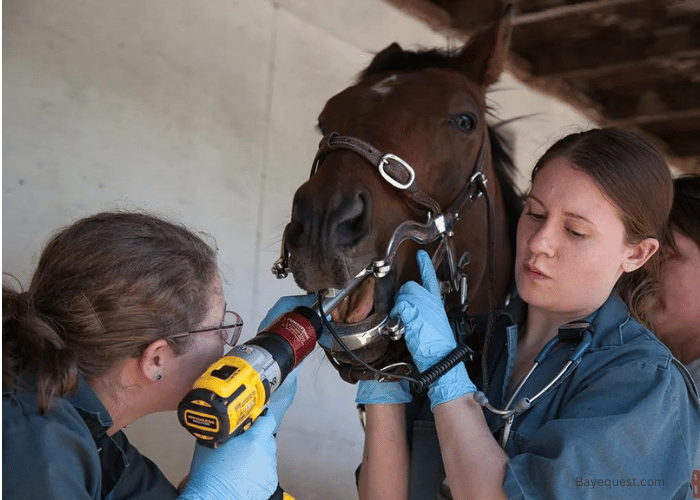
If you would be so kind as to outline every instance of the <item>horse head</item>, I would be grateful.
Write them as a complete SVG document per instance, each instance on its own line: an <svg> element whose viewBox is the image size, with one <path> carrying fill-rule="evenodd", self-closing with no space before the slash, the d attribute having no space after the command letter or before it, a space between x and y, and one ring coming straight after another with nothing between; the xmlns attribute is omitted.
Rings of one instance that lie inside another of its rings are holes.
<svg viewBox="0 0 700 500"><path fill-rule="evenodd" d="M510 220L519 200L506 169L507 159L487 121L486 89L500 77L507 56L511 26L510 11L493 26L477 34L458 51L404 51L396 42L377 54L355 83L331 98L318 116L318 127L323 136L310 179L298 188L293 200L291 221L284 234L289 267L298 286L310 292L343 288L373 263L391 261L387 268L366 278L331 314L337 327L373 326L391 310L394 294L405 281L418 278L415 254L418 242L425 244L449 290L460 288L454 276L463 276L468 288L462 289L461 307L475 313L487 310L487 254L496 252L498 266L494 272L493 295L502 302L510 285L512 248ZM396 367L399 374L410 359L403 342L380 333L368 340L366 336L352 347L354 354L375 368ZM346 381L376 377L340 348L321 343ZM493 240L489 249L486 197L479 197L478 187L486 189L493 204ZM426 237L440 215L447 215L447 227L442 234Z"/></svg>

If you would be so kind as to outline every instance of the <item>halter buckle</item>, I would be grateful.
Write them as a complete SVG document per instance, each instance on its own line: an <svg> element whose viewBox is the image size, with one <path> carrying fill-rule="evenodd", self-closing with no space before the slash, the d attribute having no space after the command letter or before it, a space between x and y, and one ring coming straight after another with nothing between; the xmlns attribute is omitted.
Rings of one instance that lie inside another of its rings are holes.
<svg viewBox="0 0 700 500"><path fill-rule="evenodd" d="M391 153L387 153L379 160L378 168L380 175L390 184L394 187L400 190L406 190L412 185L415 179L415 171L410 165L401 158ZM391 159L406 169L409 174L409 181L402 183L394 178L386 172L385 167Z"/></svg>
<svg viewBox="0 0 700 500"><path fill-rule="evenodd" d="M482 171L478 171L472 175L469 181L469 186L474 186L473 191L470 195L470 200L473 201L479 198L483 193L487 187L488 180ZM475 187L474 185L478 180L478 183Z"/></svg>

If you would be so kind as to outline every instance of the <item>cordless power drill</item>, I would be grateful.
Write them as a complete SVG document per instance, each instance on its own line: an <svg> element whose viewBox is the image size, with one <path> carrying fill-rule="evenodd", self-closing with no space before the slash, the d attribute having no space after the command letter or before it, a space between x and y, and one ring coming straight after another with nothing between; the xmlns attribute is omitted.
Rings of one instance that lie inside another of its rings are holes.
<svg viewBox="0 0 700 500"><path fill-rule="evenodd" d="M213 363L197 381L178 406L178 417L181 424L204 446L215 448L229 439L247 430L267 407L272 393L277 390L289 374L314 348L323 326L322 319L316 311L308 307L301 306L282 315L252 339L234 348L224 357Z"/></svg>

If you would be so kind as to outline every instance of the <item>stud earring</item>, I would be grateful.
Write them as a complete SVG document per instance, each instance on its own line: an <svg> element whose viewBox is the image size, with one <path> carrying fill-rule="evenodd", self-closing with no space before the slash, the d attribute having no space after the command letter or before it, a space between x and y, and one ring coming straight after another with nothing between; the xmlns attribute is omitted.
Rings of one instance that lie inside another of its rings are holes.
<svg viewBox="0 0 700 500"><path fill-rule="evenodd" d="M156 376L156 380L161 380L162 378L162 374L160 373L159 372Z"/></svg>

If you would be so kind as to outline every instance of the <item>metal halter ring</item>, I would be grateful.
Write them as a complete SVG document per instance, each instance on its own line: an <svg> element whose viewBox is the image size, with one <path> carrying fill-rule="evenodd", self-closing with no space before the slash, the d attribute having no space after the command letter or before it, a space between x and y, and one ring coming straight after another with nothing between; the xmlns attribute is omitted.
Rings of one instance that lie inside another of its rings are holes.
<svg viewBox="0 0 700 500"><path fill-rule="evenodd" d="M412 185L415 179L415 171L409 164L399 157L390 153L386 153L381 159L378 165L378 169L381 176L391 185L400 190L406 190ZM409 180L404 183L399 182L388 174L384 168L389 162L389 160L392 160L403 166L409 172Z"/></svg>

